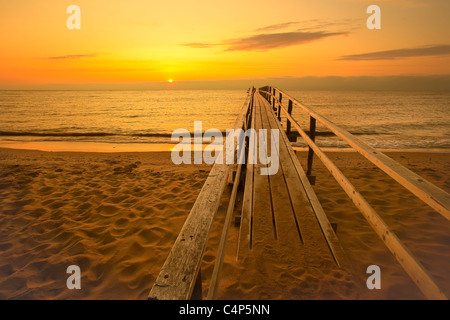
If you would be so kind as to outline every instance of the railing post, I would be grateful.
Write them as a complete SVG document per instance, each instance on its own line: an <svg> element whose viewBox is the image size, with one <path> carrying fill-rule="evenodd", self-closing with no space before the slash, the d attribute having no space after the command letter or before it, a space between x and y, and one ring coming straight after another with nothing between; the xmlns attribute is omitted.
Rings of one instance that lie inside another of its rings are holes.
<svg viewBox="0 0 450 320"><path fill-rule="evenodd" d="M282 94L280 91L279 95L279 99L278 112L278 120L281 121L281 110L282 98Z"/></svg>
<svg viewBox="0 0 450 320"><path fill-rule="evenodd" d="M276 102L275 99L276 101L275 96L275 90L273 87L271 91L272 93L272 107L274 111L276 110L275 105Z"/></svg>
<svg viewBox="0 0 450 320"><path fill-rule="evenodd" d="M287 117L286 134L290 142L296 142L294 141L296 140L292 141L291 136L291 123L289 119L289 117ZM291 115L292 115L293 103L291 99L289 99L288 108L288 114Z"/></svg>
<svg viewBox="0 0 450 320"><path fill-rule="evenodd" d="M315 185L315 176L312 176L312 167L313 163L314 153L313 149L309 146L308 156L307 171L307 175L309 182L310 180L311 185ZM313 142L315 142L316 124L316 119L312 117L310 117L310 125L309 136Z"/></svg>

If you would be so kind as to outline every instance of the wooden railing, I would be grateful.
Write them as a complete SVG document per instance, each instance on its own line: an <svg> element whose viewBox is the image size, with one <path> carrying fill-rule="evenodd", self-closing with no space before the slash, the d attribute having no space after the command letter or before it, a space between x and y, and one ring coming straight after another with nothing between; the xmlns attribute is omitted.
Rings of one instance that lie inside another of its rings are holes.
<svg viewBox="0 0 450 320"><path fill-rule="evenodd" d="M201 265L212 225L231 172L236 169L235 165L215 163L194 205L175 242L149 295L149 299L166 300L177 300L202 299ZM210 288L208 292L208 298L214 298L220 277L228 232L231 222L242 165L238 165L223 231ZM247 130L249 121L252 101L255 89L252 87L232 129L240 129ZM217 157L224 157L224 149ZM239 152L243 157L245 152Z"/></svg>
<svg viewBox="0 0 450 320"><path fill-rule="evenodd" d="M309 146L307 172L310 180L314 180L311 175L313 156L317 156L333 176L366 219L394 256L425 296L430 299L448 299L433 278L423 266L411 253L352 184L317 145L315 139L316 122L318 121L375 165L412 193L446 218L450 220L450 195L441 189L430 183L392 159L363 142L351 134L315 112L284 92L274 87L267 86L260 89L260 93L271 103L277 117L281 122L281 112L285 113L287 121L286 132L288 136L293 126ZM310 116L310 123L309 134L306 133L292 116L293 105L298 107ZM288 105L287 110L283 104L283 99L288 99Z"/></svg>

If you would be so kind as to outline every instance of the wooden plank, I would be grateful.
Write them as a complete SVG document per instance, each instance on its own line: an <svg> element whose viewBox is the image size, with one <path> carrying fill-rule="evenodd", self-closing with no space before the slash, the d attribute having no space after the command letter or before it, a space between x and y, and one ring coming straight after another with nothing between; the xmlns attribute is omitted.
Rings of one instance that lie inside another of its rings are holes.
<svg viewBox="0 0 450 320"><path fill-rule="evenodd" d="M229 165L216 163L213 167L180 233L177 238L171 251L168 256L156 281L149 294L149 299L168 300L186 300L191 298L201 266L201 264L212 224L216 213L219 206L221 197L225 188L230 169ZM255 92L252 87L233 128L237 129L243 127L249 106L250 98Z"/></svg>
<svg viewBox="0 0 450 320"><path fill-rule="evenodd" d="M413 172L387 156L366 144L345 130L339 127L324 117L311 110L279 89L275 89L293 101L293 103L301 108L307 113L323 124L335 134L346 142L366 158L403 186L442 215L450 221L450 194L432 184Z"/></svg>
<svg viewBox="0 0 450 320"><path fill-rule="evenodd" d="M215 263L210 285L208 292L207 299L212 300L216 298L223 266L223 264L225 253L228 236L232 221L237 193L240 182L241 177L241 173L243 165L243 161L245 158L245 152L241 152L237 161L237 167L236 175L233 182L233 187L228 207L220 242ZM248 121L244 125L244 132L248 129ZM239 148L246 148L244 139L244 145ZM249 104L253 104L253 96L252 98ZM248 115L246 118L248 120ZM234 147L236 151L237 149Z"/></svg>
<svg viewBox="0 0 450 320"><path fill-rule="evenodd" d="M229 231L231 224L234 211L236 197L241 173L242 165L242 160L245 154L243 151L238 162L239 163L236 175L234 182L229 204L227 210L226 218L224 224L224 228L222 232L221 238L214 267L209 290L208 291L207 299L212 300L216 298L217 293L222 270L226 247Z"/></svg>
<svg viewBox="0 0 450 320"><path fill-rule="evenodd" d="M246 174L243 203L242 209L241 222L237 252L238 259L244 256L250 250L251 244L252 217L253 207L253 187L254 165L247 161ZM251 107L251 128L255 130L255 104L253 100Z"/></svg>
<svg viewBox="0 0 450 320"><path fill-rule="evenodd" d="M261 169L268 166L262 164L260 150L263 144L268 142L260 140L258 136L258 143L257 147L259 160L254 167L254 184L253 207L253 219L251 241L251 248L259 247L263 247L268 243L275 241L275 233L272 214L272 206L270 194L270 189L268 176L261 175ZM262 128L261 109L261 102L259 99L255 99L255 127L258 131Z"/></svg>
<svg viewBox="0 0 450 320"><path fill-rule="evenodd" d="M293 255L300 250L302 242L292 206L282 169L283 163L280 163L280 167L277 173L269 176L270 186L270 192L272 196L273 212L274 219L277 232L277 239L279 244L286 249L289 248ZM278 158L280 159L279 152L287 152L286 148L280 148L280 141L273 141L277 147L273 151L270 147L272 144L271 129L277 129L272 127L265 109L264 107L262 110L262 118L263 128L268 129L268 139L269 153L273 158L273 153L277 153ZM256 98L263 100L263 96ZM263 101L259 102L263 105Z"/></svg>
<svg viewBox="0 0 450 320"><path fill-rule="evenodd" d="M319 256L324 260L334 260L331 254L324 236L304 191L302 183L293 164L292 160L287 151L288 146L284 143L280 145L280 160L289 195L300 232L302 240L306 250ZM276 128L278 123L275 115L269 108L265 107L271 125ZM305 259L315 260L317 258L310 254L305 256ZM281 130L280 130L280 135L285 133Z"/></svg>
<svg viewBox="0 0 450 320"><path fill-rule="evenodd" d="M397 260L422 292L427 298L435 300L440 299L448 299L442 289L440 289L433 278L423 266L403 244L370 205L343 174L302 129L298 123L289 114L288 116L292 123L303 138L314 151L317 156L327 168L363 215ZM286 110L283 108L286 114Z"/></svg>
<svg viewBox="0 0 450 320"><path fill-rule="evenodd" d="M287 148L290 157L300 178L307 197L321 228L330 250L337 265L343 267L350 267L349 260L342 247L334 231L332 226L327 217L320 202L305 173L292 147ZM290 146L289 137L285 134L283 134L281 126L277 124L280 131L280 138L284 141L285 145Z"/></svg>

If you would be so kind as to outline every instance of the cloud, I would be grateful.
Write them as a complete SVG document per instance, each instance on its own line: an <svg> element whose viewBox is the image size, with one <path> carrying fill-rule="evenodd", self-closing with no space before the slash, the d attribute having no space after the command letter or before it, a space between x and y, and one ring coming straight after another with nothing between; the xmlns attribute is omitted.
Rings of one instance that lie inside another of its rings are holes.
<svg viewBox="0 0 450 320"><path fill-rule="evenodd" d="M439 1L435 0L433 1L427 0L378 0L381 4L388 3L392 5L402 6L409 7L424 7L434 5ZM367 4L367 0L347 0L347 1ZM449 0L445 0L443 1L447 1Z"/></svg>
<svg viewBox="0 0 450 320"><path fill-rule="evenodd" d="M210 48L216 46L221 46L225 47L225 51L264 51L307 43L319 40L327 37L348 34L348 32L334 32L318 31L314 32L294 31L295 32L273 33L264 33L251 36L227 40L219 44L207 43L190 43L182 44L183 46L187 46L193 48Z"/></svg>
<svg viewBox="0 0 450 320"><path fill-rule="evenodd" d="M255 32L264 32L277 30L284 29L291 26L296 25L297 25L301 22L285 22L287 23L282 23L268 26L256 29Z"/></svg>
<svg viewBox="0 0 450 320"><path fill-rule="evenodd" d="M331 20L311 19L309 20L280 23L259 28L253 31L256 33L265 33L278 30L284 29L291 28L291 31L311 31L331 31L327 28L333 27L334 28L338 27L343 27L348 30L360 26L360 19L351 19ZM293 30L295 26L297 30ZM338 30L332 30L336 32Z"/></svg>
<svg viewBox="0 0 450 320"><path fill-rule="evenodd" d="M252 36L229 40L224 42L227 47L226 51L264 51L307 43L333 36L344 35L348 34L348 32L327 32L323 31L311 32L296 31L294 32L259 34Z"/></svg>
<svg viewBox="0 0 450 320"><path fill-rule="evenodd" d="M340 20L330 21L316 20L312 20L308 23L302 23L301 28L296 31L311 31L330 30L330 28L333 28L335 32L346 30L346 31L353 30L360 28L361 24L360 19L344 19Z"/></svg>
<svg viewBox="0 0 450 320"><path fill-rule="evenodd" d="M432 45L428 46L413 48L408 48L382 51L359 54L348 55L339 57L338 60L364 61L365 60L389 60L401 58L418 57L427 56L446 55L450 54L450 45L437 45L431 46Z"/></svg>
<svg viewBox="0 0 450 320"><path fill-rule="evenodd" d="M83 55L68 55L62 56L48 57L48 59L53 60L70 60L75 59L88 58L95 57L98 55L96 54L87 54Z"/></svg>
<svg viewBox="0 0 450 320"><path fill-rule="evenodd" d="M252 32L255 34L244 37L222 41L218 43L206 43L200 42L180 44L191 48L202 49L222 46L225 51L263 51L308 43L332 36L344 35L348 35L351 29L355 29L355 24L360 20L352 19L329 21L314 19L302 21L293 21L270 25L256 29ZM290 29L290 31L280 32L272 32L280 29ZM331 27L336 30L330 30Z"/></svg>

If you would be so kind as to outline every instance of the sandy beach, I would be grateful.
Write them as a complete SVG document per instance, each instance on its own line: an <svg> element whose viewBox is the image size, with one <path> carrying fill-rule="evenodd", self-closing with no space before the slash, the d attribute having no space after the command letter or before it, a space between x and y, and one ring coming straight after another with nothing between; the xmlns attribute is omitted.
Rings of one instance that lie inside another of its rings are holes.
<svg viewBox="0 0 450 320"><path fill-rule="evenodd" d="M171 166L170 153L140 153L118 154L88 153L59 153L5 149L0 151L1 164L0 271L0 298L27 299L140 299L145 298L206 178L209 170L208 166ZM80 266L82 274L82 290L67 290L65 283L67 277L66 268L73 264Z"/></svg>
<svg viewBox="0 0 450 320"><path fill-rule="evenodd" d="M0 149L0 299L146 299L149 292L210 170L208 165L172 165L169 152L120 153L46 152L8 149ZM258 279L237 277L243 267L236 262L236 243L238 228L232 227L218 299L300 299L337 298L424 299L422 295L337 184L316 159L313 172L317 177L316 192L331 222L338 223L337 235L363 282L367 265L378 264L382 271L382 290L373 295L344 288L347 279L333 274L336 295L320 297L313 291L292 290L289 294L258 295ZM407 246L420 260L446 291L450 293L450 279L448 272L450 265L450 223L364 159L355 153L330 153L330 156ZM388 155L446 191L450 191L450 153L395 152ZM208 288L229 194L227 190L217 216L202 265L204 296ZM66 285L66 267L74 264L80 266L82 274L82 290L67 290ZM299 270L299 277L288 284L293 287L309 281L310 287L319 286L314 279L303 279ZM275 258L265 262L280 269ZM305 154L299 151L298 155L304 165Z"/></svg>

